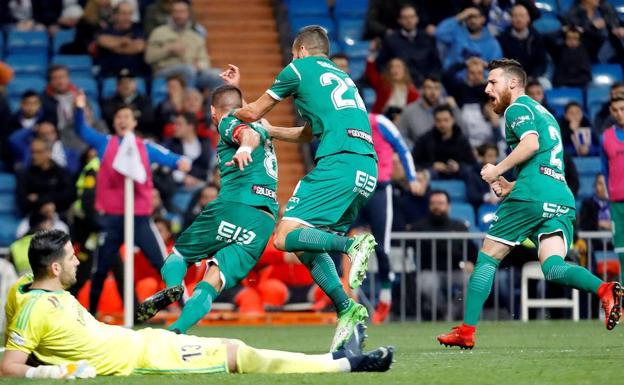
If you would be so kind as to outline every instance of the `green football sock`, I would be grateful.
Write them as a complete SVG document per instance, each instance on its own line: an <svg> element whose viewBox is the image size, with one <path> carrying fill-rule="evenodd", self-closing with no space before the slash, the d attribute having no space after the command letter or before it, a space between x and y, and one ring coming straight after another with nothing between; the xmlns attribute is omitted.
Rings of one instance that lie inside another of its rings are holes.
<svg viewBox="0 0 624 385"><path fill-rule="evenodd" d="M624 282L624 253L617 253L620 263L620 278L619 282L621 283Z"/></svg>
<svg viewBox="0 0 624 385"><path fill-rule="evenodd" d="M195 288L192 296L186 303L178 320L173 323L168 329L171 330L178 329L181 333L185 333L190 327L194 325L208 313L211 307L213 301L219 294L213 286L204 281L200 281Z"/></svg>
<svg viewBox="0 0 624 385"><path fill-rule="evenodd" d="M465 299L466 303L465 307L464 324L472 326L476 326L478 322L481 311L485 302L490 294L496 271L501 262L481 251L478 254L477 262L468 283L467 293Z"/></svg>
<svg viewBox="0 0 624 385"><path fill-rule="evenodd" d="M316 284L325 292L335 305L337 313L339 314L348 309L350 303L349 298L344 289L338 275L335 265L330 256L326 253L313 253L307 252L298 258L308 268Z"/></svg>
<svg viewBox="0 0 624 385"><path fill-rule="evenodd" d="M287 234L285 241L285 247L286 251L303 251L326 252L333 251L345 253L354 241L347 237L334 234L313 228L298 228Z"/></svg>
<svg viewBox="0 0 624 385"><path fill-rule="evenodd" d="M173 253L168 256L163 265L161 269L161 274L166 285L168 287L176 286L181 284L187 271L187 265L183 257Z"/></svg>
<svg viewBox="0 0 624 385"><path fill-rule="evenodd" d="M557 255L552 255L546 259L542 265L542 270L546 279L549 281L577 289L595 293L597 293L599 286L604 282L583 267L566 263L562 257Z"/></svg>

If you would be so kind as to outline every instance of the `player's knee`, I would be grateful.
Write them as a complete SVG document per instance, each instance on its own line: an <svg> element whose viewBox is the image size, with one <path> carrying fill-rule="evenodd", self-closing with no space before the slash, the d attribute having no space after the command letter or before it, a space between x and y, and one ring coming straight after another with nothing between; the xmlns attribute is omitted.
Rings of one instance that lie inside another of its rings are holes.
<svg viewBox="0 0 624 385"><path fill-rule="evenodd" d="M229 341L226 343L227 363L228 367L228 371L231 373L236 373L238 370L237 360L238 354L239 345L234 343L230 343L233 341Z"/></svg>
<svg viewBox="0 0 624 385"><path fill-rule="evenodd" d="M218 291L220 291L223 285L223 281L221 275L220 269L219 269L218 265L212 264L208 268L204 276L203 280L212 286Z"/></svg>

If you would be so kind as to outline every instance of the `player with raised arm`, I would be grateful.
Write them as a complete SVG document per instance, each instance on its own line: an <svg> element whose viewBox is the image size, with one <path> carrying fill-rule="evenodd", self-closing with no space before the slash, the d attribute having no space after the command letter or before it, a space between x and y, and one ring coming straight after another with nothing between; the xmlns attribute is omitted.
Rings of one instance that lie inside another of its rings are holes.
<svg viewBox="0 0 624 385"><path fill-rule="evenodd" d="M330 350L336 351L352 333L355 325L369 317L366 308L350 299L342 286L334 264L327 252L346 252L351 262L349 284L351 288L358 288L364 280L369 257L376 243L372 234L363 234L350 238L336 234L346 232L359 212L375 191L377 180L377 159L373 145L371 129L364 103L352 79L328 58L329 40L326 32L321 26L307 26L300 30L292 46L293 61L282 70L271 87L255 101L233 112L238 119L247 122L259 120L278 103L289 96L293 96L295 104L307 124L307 129L268 129L273 138L286 140L309 139L313 134L320 142L316 155L316 167L300 181L286 207L285 214L276 231L275 245L278 249L298 253L299 259L310 271L315 281L334 303L338 316L338 325ZM239 85L240 75L237 67L232 66L221 75L227 83Z"/></svg>
<svg viewBox="0 0 624 385"><path fill-rule="evenodd" d="M167 288L157 293L138 306L137 317L141 322L151 317L172 302L180 298L183 292L182 282L187 270L187 266L203 259L209 259L208 268L202 281L197 284L191 297L186 303L178 320L171 325L169 329L184 333L208 313L214 300L222 290L233 287L246 277L261 255L274 229L278 208L276 199L277 177L277 163L270 136L260 123L245 123L234 117L229 111L242 106L242 95L238 88L227 85L217 88L212 95L212 117L218 128L221 138L217 148L222 187L216 200L207 205L194 221L178 238L171 253L165 261L161 273Z"/></svg>
<svg viewBox="0 0 624 385"><path fill-rule="evenodd" d="M506 140L512 151L506 158L496 165L486 164L481 171L482 178L491 185L496 193L505 198L497 210L478 256L477 262L468 284L463 324L453 328L452 332L436 337L441 344L466 348L474 348L476 326L484 303L489 296L496 271L501 261L514 247L527 238L538 246L538 257L546 280L580 290L596 293L601 300L607 329L612 330L620 319L623 290L618 282L605 283L583 267L566 263L564 259L572 241L575 216L575 200L565 180L561 135L557 121L545 108L524 93L527 76L521 65L516 60L502 59L490 62L488 81L485 91L495 112L504 116ZM517 168L518 179L511 183L501 176L513 167Z"/></svg>
<svg viewBox="0 0 624 385"><path fill-rule="evenodd" d="M360 323L345 349L335 353L315 355L252 348L239 340L181 335L166 330L146 328L137 331L98 322L66 289L76 282L76 271L79 263L68 235L58 229L36 233L29 247L29 260L35 280L15 287L14 315L9 321L6 349L0 365L2 376L36 378L89 378L100 375L159 374L228 373L310 373L364 371L387 371L391 365L394 351L393 347L383 347L368 353L362 353L363 327ZM32 361L39 362L40 366L30 366Z"/></svg>

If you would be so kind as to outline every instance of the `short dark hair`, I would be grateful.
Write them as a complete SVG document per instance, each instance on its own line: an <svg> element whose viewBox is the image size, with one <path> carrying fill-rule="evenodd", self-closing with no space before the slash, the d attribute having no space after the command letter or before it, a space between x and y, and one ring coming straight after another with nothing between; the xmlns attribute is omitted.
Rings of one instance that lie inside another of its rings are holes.
<svg viewBox="0 0 624 385"><path fill-rule="evenodd" d="M522 66L518 61L514 59L503 58L490 61L488 66L488 70L491 71L498 68L502 69L504 73L507 73L516 76L518 79L521 87L525 88L527 84L527 75Z"/></svg>
<svg viewBox="0 0 624 385"><path fill-rule="evenodd" d="M135 117L135 121L136 119L136 117L133 108L129 105L122 105L115 109L113 116L115 116L121 111L125 109L127 109L131 111L133 116Z"/></svg>
<svg viewBox="0 0 624 385"><path fill-rule="evenodd" d="M322 54L327 56L329 53L329 38L326 29L318 25L310 25L300 29L294 41L293 46L298 48L302 46L305 46L308 52L313 55L316 54Z"/></svg>
<svg viewBox="0 0 624 385"><path fill-rule="evenodd" d="M389 107L383 111L383 115L387 117L389 120L393 121L396 116L398 115L400 116L402 112L402 108L394 106Z"/></svg>
<svg viewBox="0 0 624 385"><path fill-rule="evenodd" d="M184 77L180 75L174 74L175 75L171 75L166 78L166 83L168 83L170 81L176 81L180 83L182 87L182 88L186 88L187 85Z"/></svg>
<svg viewBox="0 0 624 385"><path fill-rule="evenodd" d="M38 232L32 237L28 251L28 258L33 274L35 280L45 278L48 273L48 268L51 263L61 260L64 256L64 247L70 239L69 235L63 231L54 229Z"/></svg>
<svg viewBox="0 0 624 385"><path fill-rule="evenodd" d="M434 195L439 194L445 195L449 204L451 201L451 199L449 193L445 190L438 189L434 189L429 192L429 198Z"/></svg>
<svg viewBox="0 0 624 385"><path fill-rule="evenodd" d="M341 52L337 53L336 53L330 56L329 59L333 61L335 59L343 59L348 61L349 59L347 55Z"/></svg>
<svg viewBox="0 0 624 385"><path fill-rule="evenodd" d="M242 94L239 88L231 85L223 85L214 90L212 94L212 104L215 108L222 109L227 108L238 108L242 107Z"/></svg>
<svg viewBox="0 0 624 385"><path fill-rule="evenodd" d="M580 103L579 103L576 101L571 101L567 103L564 108L564 113L568 111L571 107L577 107L583 110L583 108Z"/></svg>
<svg viewBox="0 0 624 385"><path fill-rule="evenodd" d="M529 78L525 87L525 89L527 89L531 87L538 86L542 88L544 87L542 85L537 79L533 78Z"/></svg>
<svg viewBox="0 0 624 385"><path fill-rule="evenodd" d="M618 88L624 87L624 81L617 81L619 82L615 82L612 84L610 89L611 91Z"/></svg>
<svg viewBox="0 0 624 385"><path fill-rule="evenodd" d="M423 79L423 83L428 80L437 83L441 83L441 79L439 75L435 74L426 74Z"/></svg>
<svg viewBox="0 0 624 385"><path fill-rule="evenodd" d="M447 112L452 116L454 117L453 112L453 110L449 104L443 104L436 106L433 110L433 114L434 118L438 113L444 112Z"/></svg>
<svg viewBox="0 0 624 385"><path fill-rule="evenodd" d="M177 114L176 117L182 117L187 123L188 124L194 126L192 127L197 127L198 121L196 115L190 112L184 112Z"/></svg>
<svg viewBox="0 0 624 385"><path fill-rule="evenodd" d="M33 97L37 97L39 100L39 94L34 91L35 90L29 89L22 93L21 98L22 101L28 98Z"/></svg>
<svg viewBox="0 0 624 385"><path fill-rule="evenodd" d="M615 104L613 103L624 101L624 93L619 93L613 96L610 100L610 105Z"/></svg>
<svg viewBox="0 0 624 385"><path fill-rule="evenodd" d="M51 77L54 72L60 71L64 71L68 73L69 76L69 70L67 66L60 64L53 64L48 68L47 73L47 81L50 81Z"/></svg>
<svg viewBox="0 0 624 385"><path fill-rule="evenodd" d="M498 148L495 144L487 142L478 146L476 149L479 156L484 156L485 154L488 150L495 150L498 156L499 152Z"/></svg>
<svg viewBox="0 0 624 385"><path fill-rule="evenodd" d="M408 8L410 8L414 10L418 17L418 10L416 6L412 4L406 3L408 4L403 4L399 9L399 11L397 17L398 18L400 18L403 11L404 10Z"/></svg>

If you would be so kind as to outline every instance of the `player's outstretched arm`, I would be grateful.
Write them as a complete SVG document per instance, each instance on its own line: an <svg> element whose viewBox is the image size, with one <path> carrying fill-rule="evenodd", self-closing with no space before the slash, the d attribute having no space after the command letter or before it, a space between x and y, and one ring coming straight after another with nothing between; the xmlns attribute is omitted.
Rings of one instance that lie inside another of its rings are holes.
<svg viewBox="0 0 624 385"><path fill-rule="evenodd" d="M303 143L311 142L314 137L312 133L311 127L307 124L303 126L293 127L285 127L273 126L267 121L263 119L262 122L263 125L271 137L275 139L288 142Z"/></svg>
<svg viewBox="0 0 624 385"><path fill-rule="evenodd" d="M482 168L481 173L482 179L491 184L498 180L499 176L503 174L515 166L524 162L532 157L539 148L539 139L537 134L533 133L529 133L522 138L516 148L502 161L495 166L491 164L487 164Z"/></svg>
<svg viewBox="0 0 624 385"><path fill-rule="evenodd" d="M240 145L232 159L232 160L226 163L227 167L237 165L241 171L253 161L251 154L260 142L260 136L256 131L250 128L244 128L237 134Z"/></svg>
<svg viewBox="0 0 624 385"><path fill-rule="evenodd" d="M497 181L493 182L491 186L495 194L500 197L504 197L510 194L516 182L515 181L511 182L507 180L502 176L500 176Z"/></svg>
<svg viewBox="0 0 624 385"><path fill-rule="evenodd" d="M259 120L267 114L279 101L272 98L272 97L265 93L261 96L255 101L247 104L240 108L234 111L233 115L240 120L246 122L253 122Z"/></svg>
<svg viewBox="0 0 624 385"><path fill-rule="evenodd" d="M79 361L74 363L70 363L55 365L42 365L35 367L26 364L29 355L19 350L6 350L0 368L2 377L11 377L41 379L64 379L87 378L92 378L96 377L96 369L88 364L86 360Z"/></svg>

